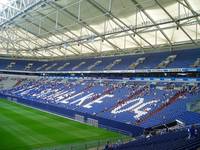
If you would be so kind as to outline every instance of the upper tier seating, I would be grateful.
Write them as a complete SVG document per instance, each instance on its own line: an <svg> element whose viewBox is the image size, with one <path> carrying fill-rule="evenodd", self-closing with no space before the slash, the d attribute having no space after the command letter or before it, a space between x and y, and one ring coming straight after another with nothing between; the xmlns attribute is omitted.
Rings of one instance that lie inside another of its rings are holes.
<svg viewBox="0 0 200 150"><path fill-rule="evenodd" d="M0 59L0 69L19 70L25 70L27 64L35 64L31 68L26 71L34 71L81 71L94 70L98 71L107 70L122 70L145 69L150 69L181 68L200 68L200 60L199 58L200 54L200 50L195 49L193 50L181 50L177 51L159 52L140 54L135 55L115 56L110 57L88 58L77 59L59 60L40 61L18 60L14 60L16 61L5 59Z"/></svg>

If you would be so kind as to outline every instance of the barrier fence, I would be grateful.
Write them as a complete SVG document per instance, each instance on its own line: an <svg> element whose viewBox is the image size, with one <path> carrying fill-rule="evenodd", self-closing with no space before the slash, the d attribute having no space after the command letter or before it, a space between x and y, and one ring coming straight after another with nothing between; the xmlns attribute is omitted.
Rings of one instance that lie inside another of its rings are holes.
<svg viewBox="0 0 200 150"><path fill-rule="evenodd" d="M100 150L104 149L105 146L108 142L111 145L115 146L119 146L119 145L127 143L134 140L135 139L125 136L121 136L123 137L111 138L112 139L99 140L87 142L81 143L68 144L64 145L59 145L48 147L38 148L34 150L89 150L87 149L92 150ZM40 147L40 145L37 146Z"/></svg>

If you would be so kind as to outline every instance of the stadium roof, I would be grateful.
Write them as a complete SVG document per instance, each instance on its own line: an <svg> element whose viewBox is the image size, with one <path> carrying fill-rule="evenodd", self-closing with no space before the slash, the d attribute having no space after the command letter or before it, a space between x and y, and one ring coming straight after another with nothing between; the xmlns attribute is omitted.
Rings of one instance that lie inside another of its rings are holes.
<svg viewBox="0 0 200 150"><path fill-rule="evenodd" d="M0 0L0 55L10 56L48 58L48 57L77 56L87 55L91 54L98 55L105 52L117 52L136 51L146 49L158 49L165 46L172 48L177 45L188 43L198 46L200 37L200 0Z"/></svg>

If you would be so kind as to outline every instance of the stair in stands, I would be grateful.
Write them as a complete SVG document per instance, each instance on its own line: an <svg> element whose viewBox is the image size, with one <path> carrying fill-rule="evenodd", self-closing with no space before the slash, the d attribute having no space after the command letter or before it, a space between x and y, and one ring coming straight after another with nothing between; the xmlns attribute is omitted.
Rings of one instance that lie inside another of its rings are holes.
<svg viewBox="0 0 200 150"><path fill-rule="evenodd" d="M137 120L135 124L138 125L139 125L143 122L144 122L148 119L152 117L154 115L158 113L165 108L174 103L182 96L184 96L188 91L185 89L183 89L179 91L172 96L169 100L164 103L162 103L159 107L154 110L150 112L142 118L138 120Z"/></svg>
<svg viewBox="0 0 200 150"><path fill-rule="evenodd" d="M61 66L57 68L57 72L58 71L62 70L69 65L71 64L67 62L68 63L66 63Z"/></svg>
<svg viewBox="0 0 200 150"><path fill-rule="evenodd" d="M45 71L48 71L53 68L57 66L57 63L55 63L45 68Z"/></svg>
<svg viewBox="0 0 200 150"><path fill-rule="evenodd" d="M25 66L24 70L27 71L31 70L31 69L33 65L33 63L29 63Z"/></svg>
<svg viewBox="0 0 200 150"><path fill-rule="evenodd" d="M72 68L73 71L79 68L87 62L82 62Z"/></svg>
<svg viewBox="0 0 200 150"><path fill-rule="evenodd" d="M86 86L86 87L79 91L79 93L88 91L90 89L95 86L95 84L91 84L91 83ZM66 98L72 97L78 93L74 93L72 94L67 96Z"/></svg>
<svg viewBox="0 0 200 150"><path fill-rule="evenodd" d="M197 68L195 67L200 67L200 58L197 58L193 65L190 66Z"/></svg>
<svg viewBox="0 0 200 150"><path fill-rule="evenodd" d="M176 59L177 55L171 55L169 56L159 64L156 68L158 69L165 68Z"/></svg>
<svg viewBox="0 0 200 150"><path fill-rule="evenodd" d="M16 64L16 62L9 62L11 63L7 65L6 68L8 70L13 69Z"/></svg>
<svg viewBox="0 0 200 150"><path fill-rule="evenodd" d="M36 67L36 71L39 71L43 69L49 65L46 63L41 66L37 68Z"/></svg>
<svg viewBox="0 0 200 150"><path fill-rule="evenodd" d="M89 101L93 101L96 100L101 97L107 94L109 94L116 90L118 87L114 86L113 87L108 89L103 92L104 93L98 94L96 95L91 97Z"/></svg>
<svg viewBox="0 0 200 150"><path fill-rule="evenodd" d="M146 57L142 57L140 58L139 58L134 62L130 65L129 66L128 68L131 69L136 69L137 66L141 64L143 64L146 59Z"/></svg>
<svg viewBox="0 0 200 150"><path fill-rule="evenodd" d="M112 69L115 65L119 64L122 60L121 59L117 59L115 60L110 64L108 65L103 69L108 70Z"/></svg>
<svg viewBox="0 0 200 150"><path fill-rule="evenodd" d="M97 61L93 64L88 67L87 70L91 70L97 66L98 65L102 63L103 62L99 60Z"/></svg>
<svg viewBox="0 0 200 150"><path fill-rule="evenodd" d="M137 90L136 90L127 97L121 100L116 104L112 106L109 108L107 108L101 111L100 113L106 112L107 111L111 111L118 107L118 106L127 102L134 98L137 98L137 96L142 94L143 93L144 95L145 91L149 88L146 84L145 86Z"/></svg>

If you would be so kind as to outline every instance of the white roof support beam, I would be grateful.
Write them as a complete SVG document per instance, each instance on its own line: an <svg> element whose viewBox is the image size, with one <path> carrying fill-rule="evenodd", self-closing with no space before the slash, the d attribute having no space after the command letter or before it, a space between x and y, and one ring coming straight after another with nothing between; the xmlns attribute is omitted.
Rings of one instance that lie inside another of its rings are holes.
<svg viewBox="0 0 200 150"><path fill-rule="evenodd" d="M66 30L76 37L78 38L78 35L77 35L72 32L66 27L65 27L61 24L55 20L54 20L51 18L47 16L46 16L40 12L37 12L38 14L44 17L53 23L55 23L57 27L59 27ZM79 43L88 49L96 53L98 53L98 51L91 46L83 43ZM66 36L67 37L72 40L74 40L72 37L65 33L61 33L59 30L55 30L57 31L61 34ZM62 45L66 43L67 42L60 42L62 43L58 43L58 45ZM77 51L80 55L80 52L76 50L76 53ZM72 48L74 49L73 46Z"/></svg>
<svg viewBox="0 0 200 150"><path fill-rule="evenodd" d="M49 31L43 27L39 27L40 28L44 31L50 34L58 39L58 40L62 41L62 39L53 33ZM31 21L27 19L25 19L26 21L37 27L39 26L38 25ZM49 39L46 39L51 43L55 43L55 42Z"/></svg>
<svg viewBox="0 0 200 150"><path fill-rule="evenodd" d="M111 0L108 2L110 2L109 6L110 6L108 11L98 3L96 1L92 0L87 0L89 3L97 9L104 14L110 19L118 26L123 30L123 26L122 26L113 19L114 18L118 20L120 19L116 17L112 14L111 9L111 3L112 1ZM138 46L138 47L142 48L142 46L133 36L129 35L130 38L134 41L135 41L135 42ZM122 22L121 19L120 21ZM125 24L124 22L123 25ZM125 32L127 32L126 30Z"/></svg>
<svg viewBox="0 0 200 150"><path fill-rule="evenodd" d="M78 21L78 17L77 16L66 9L65 9L61 6L58 4L54 2L50 3L50 5L52 5L60 9L60 11L61 11L69 16L75 21L79 24L86 28L87 29L92 32L103 40L104 40L114 48L114 49L120 51L118 50L122 51L123 51L123 50L114 44L104 37L89 25L84 21L80 20L81 21Z"/></svg>
<svg viewBox="0 0 200 150"><path fill-rule="evenodd" d="M199 25L200 23L200 19L198 18L200 15L200 14L195 11L194 11L192 7L188 1L189 0L184 0L185 4L181 1L179 0L176 1L178 2L182 5L188 9L192 12L192 14L197 16L196 19L198 22Z"/></svg>
<svg viewBox="0 0 200 150"><path fill-rule="evenodd" d="M13 49L15 49L19 51L21 51L19 50L23 48L26 49L28 48L22 45L17 42L16 42L10 37L14 34L9 34L8 31L3 31L3 35L0 36L4 36L0 38L2 38L6 40L7 40L8 44L11 45L12 45ZM19 47L16 47L17 46Z"/></svg>
<svg viewBox="0 0 200 150"><path fill-rule="evenodd" d="M170 45L171 47L172 45L171 41L164 32L159 26L160 25L156 25L156 23L153 19L145 10L136 0L132 0L132 1L139 10L143 12L143 14L145 14L148 19L152 22L161 33L163 35Z"/></svg>
<svg viewBox="0 0 200 150"><path fill-rule="evenodd" d="M13 0L12 3L8 4L6 8L6 5L2 11L0 11L0 27L9 23L25 13L44 2L44 0Z"/></svg>
<svg viewBox="0 0 200 150"><path fill-rule="evenodd" d="M178 26L176 27L180 28L191 41L193 44L197 45L197 44L192 38L184 29L179 23L179 20L175 20L170 14L158 1L159 0L155 0L155 1L160 8L169 16L172 21L173 19L173 22Z"/></svg>
<svg viewBox="0 0 200 150"><path fill-rule="evenodd" d="M27 32L33 36L34 37L36 38L33 39L32 37L31 39L36 40L34 39L38 38L40 40L41 40L47 44L51 44L53 41L50 40L45 38L42 38L38 35L34 33L29 30L28 30L24 27L18 24L15 24L15 26L25 31L26 32ZM24 34L26 34L25 32Z"/></svg>

